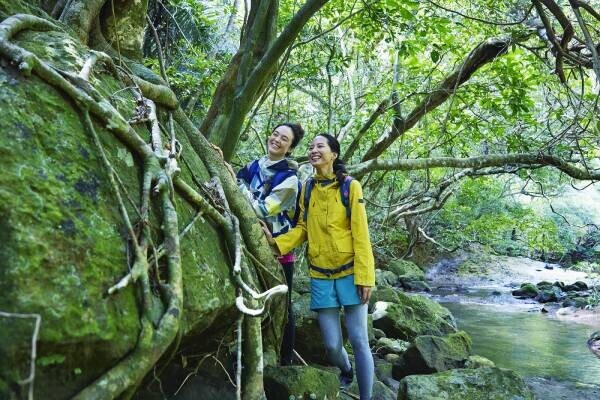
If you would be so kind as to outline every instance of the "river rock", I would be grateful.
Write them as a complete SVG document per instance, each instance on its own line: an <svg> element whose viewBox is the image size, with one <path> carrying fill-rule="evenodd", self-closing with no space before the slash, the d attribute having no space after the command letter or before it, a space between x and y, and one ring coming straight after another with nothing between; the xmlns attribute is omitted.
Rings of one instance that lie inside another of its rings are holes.
<svg viewBox="0 0 600 400"><path fill-rule="evenodd" d="M405 377L401 380L397 400L528 400L534 400L534 395L517 374L510 370L495 368L480 368L476 369L454 369L430 375L414 375Z"/></svg>
<svg viewBox="0 0 600 400"><path fill-rule="evenodd" d="M391 389L388 385L380 381L375 381L373 387L372 400L396 400L397 396L396 395L396 391Z"/></svg>
<svg viewBox="0 0 600 400"><path fill-rule="evenodd" d="M469 356L465 363L465 368L469 368L471 369L489 367L495 367L495 363L492 361L484 357L477 355L473 355Z"/></svg>
<svg viewBox="0 0 600 400"><path fill-rule="evenodd" d="M561 301L567 296L558 286L554 286L550 289L546 290L541 290L535 298L538 302L544 303Z"/></svg>
<svg viewBox="0 0 600 400"><path fill-rule="evenodd" d="M588 305L588 300L584 297L572 297L574 298L569 298L562 302L562 307L570 307L583 308Z"/></svg>
<svg viewBox="0 0 600 400"><path fill-rule="evenodd" d="M307 362L311 362L323 364L327 363L327 358L325 348L322 341L316 312L310 310L310 294L304 294L297 297L294 301L292 306L294 311L296 330L295 349Z"/></svg>
<svg viewBox="0 0 600 400"><path fill-rule="evenodd" d="M399 355L406 351L410 344L411 343L401 340L397 339L385 338L381 338L377 340L375 347L375 352L380 355L383 356L390 353L399 354Z"/></svg>
<svg viewBox="0 0 600 400"><path fill-rule="evenodd" d="M411 291L431 291L431 289L425 281L425 273L415 264L409 261L403 260L393 260L386 268L396 274L401 285L405 289Z"/></svg>
<svg viewBox="0 0 600 400"><path fill-rule="evenodd" d="M403 288L409 291L414 291L429 292L431 291L431 287L424 281L420 281L414 280L416 281L402 281L401 283Z"/></svg>
<svg viewBox="0 0 600 400"><path fill-rule="evenodd" d="M287 366L283 367L267 367L264 371L264 382L265 392L268 399L326 399L339 399L339 380L337 374L324 370L308 366Z"/></svg>
<svg viewBox="0 0 600 400"><path fill-rule="evenodd" d="M384 338L386 337L385 332L382 331L382 330L375 328L373 328L373 334L376 340L377 339Z"/></svg>
<svg viewBox="0 0 600 400"><path fill-rule="evenodd" d="M532 298L536 297L539 293L537 286L529 282L521 284L520 288L513 291L512 290L512 294L514 297L526 299L524 298Z"/></svg>
<svg viewBox="0 0 600 400"><path fill-rule="evenodd" d="M584 291L589 289L586 283L582 281L576 281L575 283L567 285L564 287L564 291L571 292L575 292Z"/></svg>
<svg viewBox="0 0 600 400"><path fill-rule="evenodd" d="M379 269L375 269L375 280L379 286L395 286L397 285L399 281L397 275L390 271L383 270Z"/></svg>
<svg viewBox="0 0 600 400"><path fill-rule="evenodd" d="M563 290L565 286L564 282L560 281L555 281L553 284L553 286L560 288L562 290Z"/></svg>
<svg viewBox="0 0 600 400"><path fill-rule="evenodd" d="M549 289L554 285L550 282L546 281L541 281L537 283L536 286L539 290L548 289Z"/></svg>
<svg viewBox="0 0 600 400"><path fill-rule="evenodd" d="M372 395L371 400L396 400L396 391L392 389L382 382L377 380L375 380L372 387ZM345 391L354 395L358 398L359 394L359 390L356 378L349 387ZM346 399L346 396L341 396L340 398Z"/></svg>
<svg viewBox="0 0 600 400"><path fill-rule="evenodd" d="M448 333L452 333L457 331L454 319L450 312L445 308L434 301L420 295L410 296L398 292L398 303L384 302L376 302L373 313L373 327L383 330L388 338L394 338L411 341L416 337L420 335L431 335L442 336Z"/></svg>
<svg viewBox="0 0 600 400"><path fill-rule="evenodd" d="M400 302L398 295L398 291L390 287L382 286L377 286L372 292L369 302L369 309L372 313L372 311L376 302L380 301L396 303Z"/></svg>
<svg viewBox="0 0 600 400"><path fill-rule="evenodd" d="M461 331L444 337L427 335L425 336L418 336L392 367L392 376L396 379L400 379L408 375L425 374L430 374L456 368L463 368L470 354L471 348L471 340L466 332Z"/></svg>

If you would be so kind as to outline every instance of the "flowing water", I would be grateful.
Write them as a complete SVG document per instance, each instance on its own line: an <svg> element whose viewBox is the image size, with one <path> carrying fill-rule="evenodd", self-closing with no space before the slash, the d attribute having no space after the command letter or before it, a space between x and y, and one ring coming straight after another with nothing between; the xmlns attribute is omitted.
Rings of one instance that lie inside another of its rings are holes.
<svg viewBox="0 0 600 400"><path fill-rule="evenodd" d="M591 326L562 321L543 314L538 311L533 312L526 306L449 302L437 299L455 315L459 328L469 333L473 341L473 353L486 357L495 362L497 366L514 370L524 377L547 377L559 380L600 385L600 359L594 356L588 349L586 343L591 333L600 330L600 326Z"/></svg>

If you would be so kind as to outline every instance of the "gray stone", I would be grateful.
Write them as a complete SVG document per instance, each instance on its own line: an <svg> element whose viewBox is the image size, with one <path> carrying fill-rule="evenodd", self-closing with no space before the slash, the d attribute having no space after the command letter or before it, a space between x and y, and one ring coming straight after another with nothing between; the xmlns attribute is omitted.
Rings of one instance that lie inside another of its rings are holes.
<svg viewBox="0 0 600 400"><path fill-rule="evenodd" d="M427 374L444 371L449 369L462 368L470 355L471 345L471 340L466 332L461 331L457 333L442 337L428 335L424 336L419 336L415 340L401 356L398 362L394 363L392 370L392 376L396 379L400 379L408 375L423 374Z"/></svg>
<svg viewBox="0 0 600 400"><path fill-rule="evenodd" d="M266 367L264 373L264 386L267 399L279 399L286 400L293 396L297 399L339 399L339 380L337 374L309 366L286 366L284 367Z"/></svg>
<svg viewBox="0 0 600 400"><path fill-rule="evenodd" d="M376 302L373 313L373 321L374 327L383 330L388 338L395 338L410 341L420 335L435 335L440 336L457 331L455 322L450 312L445 308L432 300L420 295L409 296L398 291L397 295L398 299L397 302Z"/></svg>
<svg viewBox="0 0 600 400"><path fill-rule="evenodd" d="M402 340L397 339L385 338L381 338L377 340L375 347L375 352L382 356L392 353L400 355L409 347L410 343Z"/></svg>
<svg viewBox="0 0 600 400"><path fill-rule="evenodd" d="M401 380L397 400L403 400L524 400L534 400L534 395L517 374L510 370L495 368L480 368L476 369L455 369L430 375L416 375L408 376Z"/></svg>

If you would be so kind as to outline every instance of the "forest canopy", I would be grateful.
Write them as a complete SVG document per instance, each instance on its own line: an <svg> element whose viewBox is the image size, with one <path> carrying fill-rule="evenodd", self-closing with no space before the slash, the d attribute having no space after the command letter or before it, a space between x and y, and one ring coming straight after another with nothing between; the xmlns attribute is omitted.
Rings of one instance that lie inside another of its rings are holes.
<svg viewBox="0 0 600 400"><path fill-rule="evenodd" d="M247 117L233 131L221 130L214 135L208 122L220 76L242 51L236 53L239 35L249 30L242 1L223 6L219 2L157 2L150 9L167 57L167 72L188 111L213 142L224 147L225 156L238 166L264 153L264 143L274 124L283 120L301 121L311 136L320 132L333 133L341 141L344 160L351 165L351 173L363 178L376 215L385 215L378 223L400 227L400 254L419 241L435 240L440 251L475 242L498 248L510 246L511 231L522 239L520 253L559 259L575 250L581 241L595 243L596 230L594 218L578 216L576 211L567 218L552 207L552 199L562 193L583 188L598 178L598 2L502 1L399 1L307 2L280 2L277 21L278 40L305 6L323 7L309 19L294 40L289 40L264 88L247 109ZM157 68L152 36L146 33L146 62ZM537 213L514 198L547 199ZM485 207L488 196L467 195L475 189L477 193L495 193L498 200ZM439 213L447 201L463 204L458 212L454 206ZM527 224L517 224L524 213L531 214ZM491 225L481 220L481 213L497 223ZM294 155L303 160L303 144ZM470 227L460 236L455 227ZM241 35L241 43L251 39ZM593 186L586 193L593 196Z"/></svg>

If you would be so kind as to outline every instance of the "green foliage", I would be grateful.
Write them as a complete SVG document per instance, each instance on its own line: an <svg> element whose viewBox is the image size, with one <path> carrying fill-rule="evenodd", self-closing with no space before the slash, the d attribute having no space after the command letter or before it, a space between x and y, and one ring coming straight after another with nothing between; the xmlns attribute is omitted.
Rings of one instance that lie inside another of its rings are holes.
<svg viewBox="0 0 600 400"><path fill-rule="evenodd" d="M591 292L588 298L587 297L588 304L585 308L596 308L600 306L600 289L598 286L594 286L596 287L593 287Z"/></svg>
<svg viewBox="0 0 600 400"><path fill-rule="evenodd" d="M583 272L600 274L600 264L596 262L582 261L578 262L570 267L570 269Z"/></svg>

